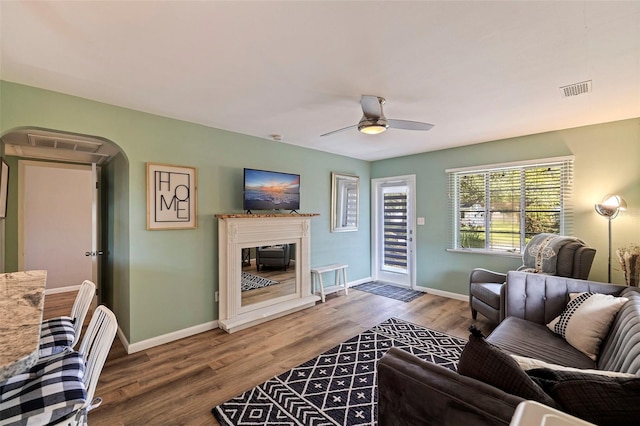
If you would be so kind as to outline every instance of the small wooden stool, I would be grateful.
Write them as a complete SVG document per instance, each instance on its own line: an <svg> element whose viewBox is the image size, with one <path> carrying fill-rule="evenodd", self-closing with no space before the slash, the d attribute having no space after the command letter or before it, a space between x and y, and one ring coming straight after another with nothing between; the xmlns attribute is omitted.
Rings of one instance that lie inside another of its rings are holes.
<svg viewBox="0 0 640 426"><path fill-rule="evenodd" d="M316 293L316 284L319 283L321 298L322 302L325 303L325 293L322 278L322 274L328 272L335 271L335 283L336 287L340 288L340 281L341 281L346 296L348 294L347 281L346 269L349 265L337 263L311 269L312 279L312 291ZM340 280L341 276L342 280Z"/></svg>

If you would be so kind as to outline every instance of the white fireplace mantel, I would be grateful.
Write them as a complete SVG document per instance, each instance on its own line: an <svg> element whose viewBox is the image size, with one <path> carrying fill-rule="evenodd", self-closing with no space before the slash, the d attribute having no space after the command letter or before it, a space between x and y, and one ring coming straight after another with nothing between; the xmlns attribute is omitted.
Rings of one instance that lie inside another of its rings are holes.
<svg viewBox="0 0 640 426"><path fill-rule="evenodd" d="M218 220L219 266L219 324L221 328L230 333L312 306L321 298L311 293L310 280L310 236L311 232L310 221L315 214L224 214L215 216ZM256 305L242 306L241 294L242 248L263 246L283 243L296 244L296 289L295 293L273 299Z"/></svg>

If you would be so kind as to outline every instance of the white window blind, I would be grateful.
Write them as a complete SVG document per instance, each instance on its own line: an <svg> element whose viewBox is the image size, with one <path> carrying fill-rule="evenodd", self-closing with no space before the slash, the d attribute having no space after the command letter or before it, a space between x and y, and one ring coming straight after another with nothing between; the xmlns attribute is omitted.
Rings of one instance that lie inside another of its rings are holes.
<svg viewBox="0 0 640 426"><path fill-rule="evenodd" d="M452 232L451 248L500 252L520 253L528 241L535 235L543 232L567 235L572 234L573 212L571 204L573 171L573 156L549 159L447 170L449 177L450 219Z"/></svg>

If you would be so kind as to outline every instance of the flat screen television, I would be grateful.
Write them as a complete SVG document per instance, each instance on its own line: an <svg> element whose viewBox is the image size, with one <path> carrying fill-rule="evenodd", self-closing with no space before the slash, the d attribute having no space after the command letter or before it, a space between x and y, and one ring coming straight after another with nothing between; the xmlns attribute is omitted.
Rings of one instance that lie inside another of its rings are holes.
<svg viewBox="0 0 640 426"><path fill-rule="evenodd" d="M298 210L300 207L300 175L270 171L244 168L244 188L243 209L248 211L255 210Z"/></svg>

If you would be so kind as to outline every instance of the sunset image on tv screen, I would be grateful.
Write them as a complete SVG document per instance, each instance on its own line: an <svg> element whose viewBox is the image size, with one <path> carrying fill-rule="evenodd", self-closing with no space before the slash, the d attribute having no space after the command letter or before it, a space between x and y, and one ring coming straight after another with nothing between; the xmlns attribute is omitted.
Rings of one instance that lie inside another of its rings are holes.
<svg viewBox="0 0 640 426"><path fill-rule="evenodd" d="M272 210L276 209L287 210L295 210L299 209L300 195L300 175L249 169L245 169L244 186L244 208L247 210Z"/></svg>

